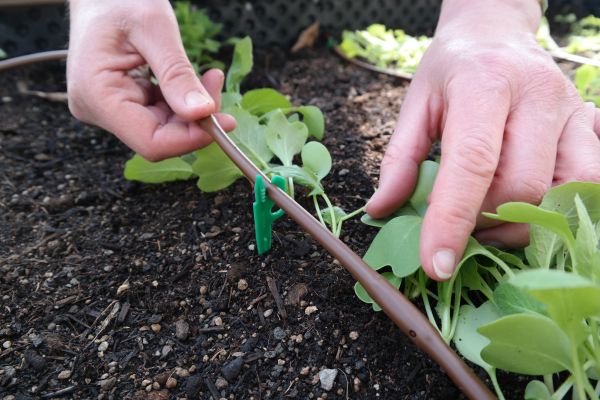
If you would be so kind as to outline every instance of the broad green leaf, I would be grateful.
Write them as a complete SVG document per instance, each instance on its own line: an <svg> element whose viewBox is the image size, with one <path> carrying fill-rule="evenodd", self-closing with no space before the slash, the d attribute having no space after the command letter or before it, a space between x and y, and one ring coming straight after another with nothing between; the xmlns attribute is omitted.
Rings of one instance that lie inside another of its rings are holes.
<svg viewBox="0 0 600 400"><path fill-rule="evenodd" d="M494 291L493 298L494 302L503 315L506 315L522 313L535 313L543 315L547 314L546 305L537 300L530 294L525 291L505 282L501 282Z"/></svg>
<svg viewBox="0 0 600 400"><path fill-rule="evenodd" d="M372 299L364 288L360 283L361 282L357 282L354 286L354 290L357 297L363 302L368 304L372 304L372 307L375 312L378 312L382 310L380 306ZM380 274L397 289L400 287L401 282L401 278L396 277L392 272L385 272Z"/></svg>
<svg viewBox="0 0 600 400"><path fill-rule="evenodd" d="M587 336L583 322L584 318L592 316L600 316L600 285L596 284L590 280L576 274L564 271L536 269L522 272L510 279L509 283L528 292L541 302L548 306L548 313L564 331L568 333L574 342L579 342Z"/></svg>
<svg viewBox="0 0 600 400"><path fill-rule="evenodd" d="M525 400L551 400L552 398L551 392L550 394L547 387L544 383L538 380L531 380L526 387L524 397Z"/></svg>
<svg viewBox="0 0 600 400"><path fill-rule="evenodd" d="M419 167L419 173L417 183L415 189L408 202L410 206L416 210L419 215L424 216L428 205L428 197L432 190L439 168L439 164L433 161L425 160Z"/></svg>
<svg viewBox="0 0 600 400"><path fill-rule="evenodd" d="M243 95L241 102L242 108L255 115L261 115L280 108L288 108L292 106L289 100L284 95L273 89L269 88L262 88L248 91Z"/></svg>
<svg viewBox="0 0 600 400"><path fill-rule="evenodd" d="M242 100L242 96L236 92L223 92L221 95L221 110L225 113L229 113L229 109L235 107L239 107Z"/></svg>
<svg viewBox="0 0 600 400"><path fill-rule="evenodd" d="M194 172L200 177L197 184L200 190L207 192L214 192L226 188L243 175L242 173L220 148L216 143L211 143L209 146L197 151L197 158L192 167Z"/></svg>
<svg viewBox="0 0 600 400"><path fill-rule="evenodd" d="M305 144L301 152L301 157L303 165L303 168L312 173L320 180L327 176L331 169L332 165L332 159L330 154L326 147L318 142L312 141Z"/></svg>
<svg viewBox="0 0 600 400"><path fill-rule="evenodd" d="M518 202L512 202L501 205L497 209L497 214L483 213L489 218L508 222L519 223L525 223L539 225L557 234L567 243L573 243L574 239L573 234L570 229L566 217L557 212L546 210L528 203Z"/></svg>
<svg viewBox="0 0 600 400"><path fill-rule="evenodd" d="M235 41L233 57L231 65L227 73L226 80L226 91L229 92L239 93L241 83L246 76L251 72L253 65L253 47L250 37L245 37Z"/></svg>
<svg viewBox="0 0 600 400"><path fill-rule="evenodd" d="M558 212L566 217L572 232L576 232L579 221L574 200L577 193L586 207L586 209L593 223L597 223L600 219L600 184L581 182L572 182L566 184L554 187L548 191L540 205L542 209ZM531 226L530 240L530 244L525 250L526 257L530 264L535 267L548 268L554 265L556 254L560 252L564 247L557 235L538 225Z"/></svg>
<svg viewBox="0 0 600 400"><path fill-rule="evenodd" d="M594 281L600 281L600 251L598 248L598 235L585 206L577 193L575 198L575 202L579 220L579 225L576 236L575 250L577 263L574 267L577 273Z"/></svg>
<svg viewBox="0 0 600 400"><path fill-rule="evenodd" d="M228 113L232 115L237 121L236 129L230 133L230 136L236 144L259 168L264 169L273 156L273 153L267 144L266 135L267 128L259 123L259 118L238 107L228 109Z"/></svg>
<svg viewBox="0 0 600 400"><path fill-rule="evenodd" d="M297 108L296 111L303 115L303 123L307 126L308 130L308 134L318 140L322 140L324 135L324 118L321 110L317 107L308 105L310 106L302 106Z"/></svg>
<svg viewBox="0 0 600 400"><path fill-rule="evenodd" d="M284 166L291 166L294 155L300 153L308 137L308 131L306 127L303 123L299 122L290 123L281 111L277 111L268 122L266 134L266 142L271 151L277 156Z"/></svg>
<svg viewBox="0 0 600 400"><path fill-rule="evenodd" d="M278 166L272 167L269 171L279 175L285 178L292 178L295 184L306 187L311 190L309 196L320 194L324 192L322 187L319 181L315 175L296 165L292 165L290 166Z"/></svg>
<svg viewBox="0 0 600 400"><path fill-rule="evenodd" d="M536 314L514 314L503 317L489 324L480 327L477 331L491 341L481 352L482 359L490 365L503 370L528 375L542 375L560 372L571 368L571 356L569 339L557 324L550 318Z"/></svg>
<svg viewBox="0 0 600 400"><path fill-rule="evenodd" d="M125 164L124 175L126 179L131 180L140 181L146 183L156 183L169 182L179 180L188 180L195 176L191 166L181 158L176 157L157 162L152 162L148 161L136 154Z"/></svg>
<svg viewBox="0 0 600 400"><path fill-rule="evenodd" d="M393 219L399 216L420 216L412 207L408 206L404 206L398 210L388 217L381 219L376 219L367 214L363 214L361 217L361 222L367 225L379 228L383 227L386 224Z"/></svg>
<svg viewBox="0 0 600 400"><path fill-rule="evenodd" d="M410 216L401 216L393 219L384 226L383 226L374 239L364 257L365 262L373 269L378 270L386 266L391 266L394 274L398 277L405 277L415 272L420 267L419 254L419 242L422 220L420 217Z"/></svg>
<svg viewBox="0 0 600 400"><path fill-rule="evenodd" d="M330 226L332 225L331 222L331 214L330 210L332 210L328 207L326 208L321 210L320 214L324 221ZM344 210L337 206L333 206L333 211L334 217L338 220L343 217L347 215L347 214Z"/></svg>
<svg viewBox="0 0 600 400"><path fill-rule="evenodd" d="M6 58L6 55L5 50L4 52L1 48L0 51L0 59Z"/></svg>
<svg viewBox="0 0 600 400"><path fill-rule="evenodd" d="M501 314L493 303L487 301L477 308L470 305L465 305L461 306L455 334L453 340L457 349L463 357L472 362L489 371L494 368L482 359L480 354L483 348L491 342L476 330L482 326L490 323L500 318Z"/></svg>
<svg viewBox="0 0 600 400"><path fill-rule="evenodd" d="M524 263L523 256L503 251L492 246L485 246L486 249L499 258L508 264L523 270L529 269L529 266ZM515 252L515 250L512 251Z"/></svg>

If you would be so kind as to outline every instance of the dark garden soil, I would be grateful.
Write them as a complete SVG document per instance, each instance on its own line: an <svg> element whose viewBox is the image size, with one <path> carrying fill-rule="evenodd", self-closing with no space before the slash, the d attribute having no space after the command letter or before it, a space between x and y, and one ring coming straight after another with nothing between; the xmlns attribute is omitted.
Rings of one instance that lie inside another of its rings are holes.
<svg viewBox="0 0 600 400"><path fill-rule="evenodd" d="M439 367L414 347L382 313L376 314L354 296L352 277L289 219L277 221L273 249L264 257L257 256L254 246L250 185L242 180L219 194L200 193L193 181L154 186L128 182L122 176L122 169L131 152L110 134L75 121L64 104L18 95L15 82L23 80L36 90L65 91L63 64L28 67L0 75L0 344L0 398L149 399L189 398L271 399L454 399L463 397ZM326 115L326 144L333 154L334 168L324 184L333 201L349 211L362 206L373 191L384 146L390 136L407 83L348 66L322 49L291 60L280 54L257 57L259 65L248 82L248 87L273 86L290 95L294 103L319 105ZM345 225L341 238L362 255L376 231L353 220ZM522 392L524 378L500 376L512 399ZM326 392L317 380L322 368L337 370L334 388Z"/></svg>

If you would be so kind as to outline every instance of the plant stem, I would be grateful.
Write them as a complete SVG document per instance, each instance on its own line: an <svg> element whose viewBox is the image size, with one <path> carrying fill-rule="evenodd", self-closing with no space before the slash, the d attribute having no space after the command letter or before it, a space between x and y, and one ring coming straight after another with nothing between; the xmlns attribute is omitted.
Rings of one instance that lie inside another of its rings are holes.
<svg viewBox="0 0 600 400"><path fill-rule="evenodd" d="M293 199L294 197L294 185L293 178L288 178L288 185L290 197Z"/></svg>
<svg viewBox="0 0 600 400"><path fill-rule="evenodd" d="M560 400L564 398L569 391L573 385L574 378L572 374L561 384L553 394L552 397L553 400Z"/></svg>
<svg viewBox="0 0 600 400"><path fill-rule="evenodd" d="M367 206L364 206L340 218L339 222L338 220L338 225L335 234L338 239L341 233L342 226L345 221L354 217L359 214L364 212L366 207Z"/></svg>
<svg viewBox="0 0 600 400"><path fill-rule="evenodd" d="M585 372L582 370L579 359L577 346L571 334L571 347L573 367L573 373L575 380L575 386L574 390L577 394L579 400L586 400L586 390L584 382L585 377L584 376Z"/></svg>
<svg viewBox="0 0 600 400"><path fill-rule="evenodd" d="M549 393L554 393L554 389L553 378L552 374L548 374L543 376L544 382L546 386L548 389Z"/></svg>
<svg viewBox="0 0 600 400"><path fill-rule="evenodd" d="M325 201L329 209L329 212L331 220L331 232L335 234L337 229L337 222L335 216L334 208L330 200L327 195L324 192L321 196Z"/></svg>
<svg viewBox="0 0 600 400"><path fill-rule="evenodd" d="M428 296L428 291L426 287L426 281L425 274L422 269L418 272L419 278L419 287L426 312L428 318L433 326L441 333L434 316L431 307Z"/></svg>
<svg viewBox="0 0 600 400"><path fill-rule="evenodd" d="M496 368L492 367L490 368L492 369L485 369L488 374L492 382L492 384L496 393L498 397L498 400L505 400L505 398L503 394L499 384L497 380L496 372Z"/></svg>
<svg viewBox="0 0 600 400"><path fill-rule="evenodd" d="M321 214L321 210L319 204L318 205L317 195L313 195L312 197L316 212L317 215L320 221L323 226L327 227L327 226Z"/></svg>

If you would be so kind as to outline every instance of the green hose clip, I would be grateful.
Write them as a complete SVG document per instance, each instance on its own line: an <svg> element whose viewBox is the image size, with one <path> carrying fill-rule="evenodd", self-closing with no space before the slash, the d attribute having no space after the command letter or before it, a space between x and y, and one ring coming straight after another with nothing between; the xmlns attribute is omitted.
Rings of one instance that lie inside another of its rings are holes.
<svg viewBox="0 0 600 400"><path fill-rule="evenodd" d="M254 188L255 200L253 204L253 211L255 227L255 233L258 253L260 256L272 248L272 223L285 214L281 208L273 213L272 209L275 204L267 195L267 190L265 182L261 175L257 175ZM275 175L270 182L284 191L286 190L286 183L283 177Z"/></svg>

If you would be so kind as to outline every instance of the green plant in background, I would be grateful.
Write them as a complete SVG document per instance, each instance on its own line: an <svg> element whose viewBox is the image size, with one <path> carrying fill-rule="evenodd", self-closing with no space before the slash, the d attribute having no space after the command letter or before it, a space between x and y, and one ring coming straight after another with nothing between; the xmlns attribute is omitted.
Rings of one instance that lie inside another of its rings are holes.
<svg viewBox="0 0 600 400"><path fill-rule="evenodd" d="M600 184L586 183L570 183L550 189L539 207L524 203L509 203L499 207L496 214L485 214L490 218L531 225L530 245L523 251L507 252L481 245L471 239L453 277L448 282L434 283L428 281L419 264L419 243L420 227L426 206L425 200L432 187L438 165L429 161L422 165L417 187L409 202L388 220L378 221L363 216L363 222L381 228L365 255L365 261L409 297L422 299L427 315L446 341L452 341L462 355L488 372L499 397L503 396L495 376L497 369L528 375L543 376L543 381L535 380L528 385L525 399L563 399L571 389L579 399L596 399L600 394ZM372 304L375 311L380 310L358 282L354 291L362 301ZM553 387L552 374L566 371L569 375L557 389Z"/></svg>
<svg viewBox="0 0 600 400"><path fill-rule="evenodd" d="M6 58L6 54L1 48L0 51L0 59Z"/></svg>
<svg viewBox="0 0 600 400"><path fill-rule="evenodd" d="M197 73L210 68L215 68L224 69L224 64L220 61L213 59L214 55L220 50L221 43L213 38L221 32L222 25L214 22L207 16L204 10L195 8L188 2L175 2L175 13L178 23L183 44L187 55Z"/></svg>
<svg viewBox="0 0 600 400"><path fill-rule="evenodd" d="M251 72L253 65L252 40L247 38L230 40L234 45L232 64L226 74L225 91L222 95L222 111L233 116L237 122L237 128L229 135L239 148L268 176L279 175L287 179L290 196L295 197L295 185L305 187L322 224L330 227L332 231L339 236L344 221L360 213L362 209L347 214L340 208L334 206L325 192L321 182L331 170L332 160L327 148L317 141L308 141L311 137L320 141L324 134L324 118L320 109L314 106L295 106L282 94L272 88L260 88L241 93L241 82ZM214 142L207 147L181 157L175 157L157 163L148 162L137 154L126 163L124 174L127 179L150 183L159 183L180 180L197 179L199 189L206 192L212 192L224 189L244 175ZM187 24L202 32L199 25L215 26L209 19L195 17L193 24ZM180 10L179 15L189 12L189 4L175 6ZM301 166L294 163L296 156L300 156ZM324 202L325 208L321 208L318 202Z"/></svg>
<svg viewBox="0 0 600 400"><path fill-rule="evenodd" d="M576 69L575 76L575 84L578 91L584 100L593 102L598 107L600 107L600 68L588 65L584 65Z"/></svg>
<svg viewBox="0 0 600 400"><path fill-rule="evenodd" d="M382 68L388 68L405 72L414 73L425 51L431 42L431 38L424 36L414 37L407 34L402 30L398 29L387 29L383 24L374 24L369 26L366 30L344 31L342 35L342 41L339 47L346 56L350 58L359 57L365 59L370 63Z"/></svg>
<svg viewBox="0 0 600 400"><path fill-rule="evenodd" d="M598 52L600 52L600 18L590 15L579 20L572 14L565 16L557 16L556 18L557 22L569 24L571 33L567 37L567 44L564 50L570 53L577 54L584 54L594 58L598 58Z"/></svg>

